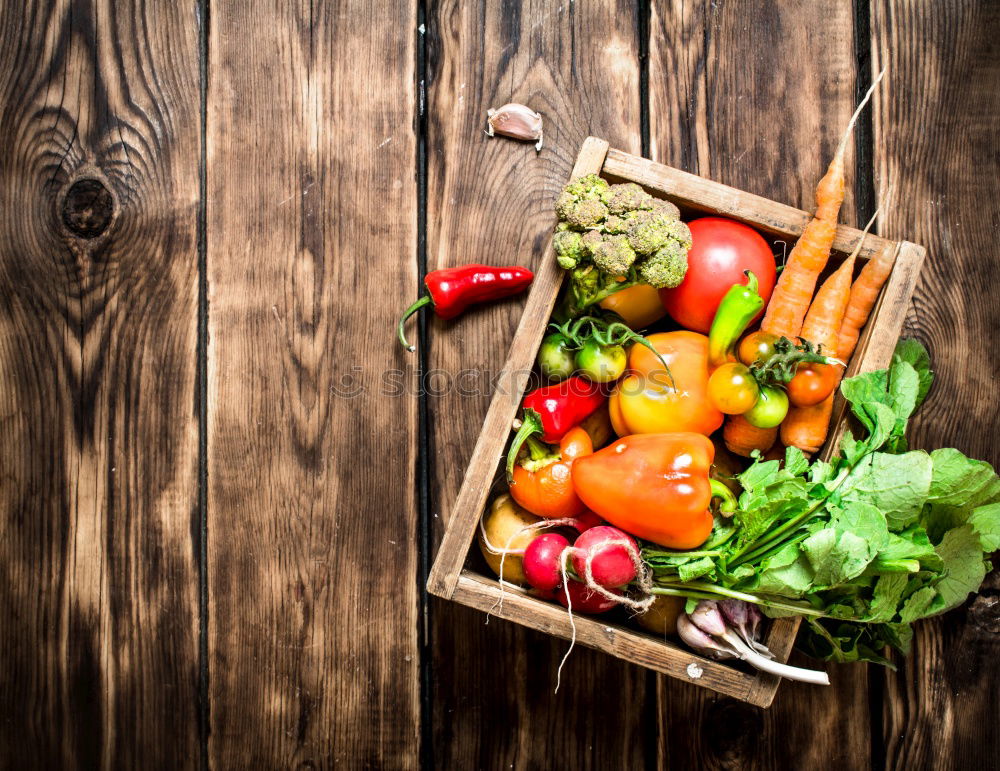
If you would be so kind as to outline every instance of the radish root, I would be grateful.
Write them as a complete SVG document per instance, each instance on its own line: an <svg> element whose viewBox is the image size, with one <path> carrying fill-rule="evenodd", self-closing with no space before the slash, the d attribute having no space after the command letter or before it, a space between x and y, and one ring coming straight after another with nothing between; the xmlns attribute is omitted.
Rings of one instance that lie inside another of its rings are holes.
<svg viewBox="0 0 1000 771"><path fill-rule="evenodd" d="M563 667L575 645L576 639L576 629L575 622L572 611L572 602L568 587L570 580L567 573L567 561L573 552L573 547L568 547L560 554L560 568L566 601L567 611L571 628L571 636L570 645L561 660L557 672L557 680L554 693L558 692L561 682L561 674Z"/></svg>

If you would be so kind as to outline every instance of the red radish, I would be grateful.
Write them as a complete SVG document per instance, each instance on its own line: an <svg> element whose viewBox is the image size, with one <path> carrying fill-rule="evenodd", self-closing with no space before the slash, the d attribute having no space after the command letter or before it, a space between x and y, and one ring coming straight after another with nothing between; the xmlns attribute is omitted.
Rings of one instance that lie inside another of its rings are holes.
<svg viewBox="0 0 1000 771"><path fill-rule="evenodd" d="M533 539L526 549L523 558L523 570L528 583L533 587L543 592L549 592L555 589L562 581L560 562L562 553L569 545L568 539L557 533L546 533Z"/></svg>
<svg viewBox="0 0 1000 771"><path fill-rule="evenodd" d="M575 518L577 522L572 526L581 533L592 528L605 524L605 521L592 511L586 509L582 514Z"/></svg>
<svg viewBox="0 0 1000 771"><path fill-rule="evenodd" d="M556 598L562 605L567 606L567 589L570 597L572 612L590 613L594 614L606 612L615 607L618 603L605 597L590 589L585 584L571 579L565 587L561 587L555 592Z"/></svg>
<svg viewBox="0 0 1000 771"><path fill-rule="evenodd" d="M583 579L586 575L586 565L589 555L593 555L590 559L591 574L595 583L604 588L611 589L624 586L636 578L636 568L629 550L621 542L629 543L637 552L636 542L624 532L612 526L602 525L586 530L576 539L572 558L574 571Z"/></svg>

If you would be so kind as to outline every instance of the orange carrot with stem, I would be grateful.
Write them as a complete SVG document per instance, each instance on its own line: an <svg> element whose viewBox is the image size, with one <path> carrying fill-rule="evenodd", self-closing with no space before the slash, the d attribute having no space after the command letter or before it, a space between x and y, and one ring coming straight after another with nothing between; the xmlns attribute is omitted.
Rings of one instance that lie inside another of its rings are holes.
<svg viewBox="0 0 1000 771"><path fill-rule="evenodd" d="M839 343L840 332L851 294L854 267L857 256L868 233L878 214L877 210L867 224L854 250L835 272L826 280L817 292L810 306L802 326L801 337L823 348L823 352L828 356L840 356Z"/></svg>
<svg viewBox="0 0 1000 771"><path fill-rule="evenodd" d="M867 321L876 302L882 287L892 272L896 256L896 248L887 245L864 266L851 289L850 297L839 332L837 345L838 353L845 360L851 356L858 342L861 330Z"/></svg>
<svg viewBox="0 0 1000 771"><path fill-rule="evenodd" d="M851 352L843 352L839 347L839 335L851 293L851 282L854 264L866 237L879 212L877 209L866 225L854 250L839 268L822 285L811 305L802 328L802 337L824 347L826 355L841 357L845 362ZM838 366L839 374L828 396L818 404L806 407L792 407L781 425L780 434L782 442L787 446L795 446L807 453L815 453L824 443L828 434L835 391L843 372L843 366Z"/></svg>
<svg viewBox="0 0 1000 771"><path fill-rule="evenodd" d="M790 254L773 292L760 328L766 332L791 338L798 337L818 279L828 260L836 232L837 222L845 191L844 162L848 140L861 112L885 73L884 68L872 84L851 118L826 173L817 186L816 193L817 208L814 217L808 224Z"/></svg>

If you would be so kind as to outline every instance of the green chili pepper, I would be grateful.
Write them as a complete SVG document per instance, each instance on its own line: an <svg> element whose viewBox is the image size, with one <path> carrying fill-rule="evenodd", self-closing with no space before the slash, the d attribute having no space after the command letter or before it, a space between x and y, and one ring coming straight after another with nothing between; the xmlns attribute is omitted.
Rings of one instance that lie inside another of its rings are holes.
<svg viewBox="0 0 1000 771"><path fill-rule="evenodd" d="M743 271L747 277L747 285L735 284L726 292L718 308L709 332L709 366L718 366L727 361L736 342L764 306L764 300L758 293L758 280L752 271Z"/></svg>

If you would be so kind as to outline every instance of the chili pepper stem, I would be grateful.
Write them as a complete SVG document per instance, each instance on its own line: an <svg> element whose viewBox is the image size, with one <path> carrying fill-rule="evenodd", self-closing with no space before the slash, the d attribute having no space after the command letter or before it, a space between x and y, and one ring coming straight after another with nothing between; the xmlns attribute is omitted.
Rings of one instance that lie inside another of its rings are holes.
<svg viewBox="0 0 1000 771"><path fill-rule="evenodd" d="M513 471L519 451L524 443L531 437L542 432L542 425L541 418L536 411L529 408L524 410L524 416L513 440L507 457L506 474L508 483L513 480Z"/></svg>
<svg viewBox="0 0 1000 771"><path fill-rule="evenodd" d="M723 516L730 517L734 514L737 508L737 499L735 495L724 483L714 477L709 480L713 498L722 498L719 509Z"/></svg>
<svg viewBox="0 0 1000 771"><path fill-rule="evenodd" d="M397 330L398 338L403 347L409 352L415 351L415 346L408 343L405 337L404 326L409 317L416 313L421 308L432 303L432 299L428 294L419 299L410 306L406 310L398 322Z"/></svg>

